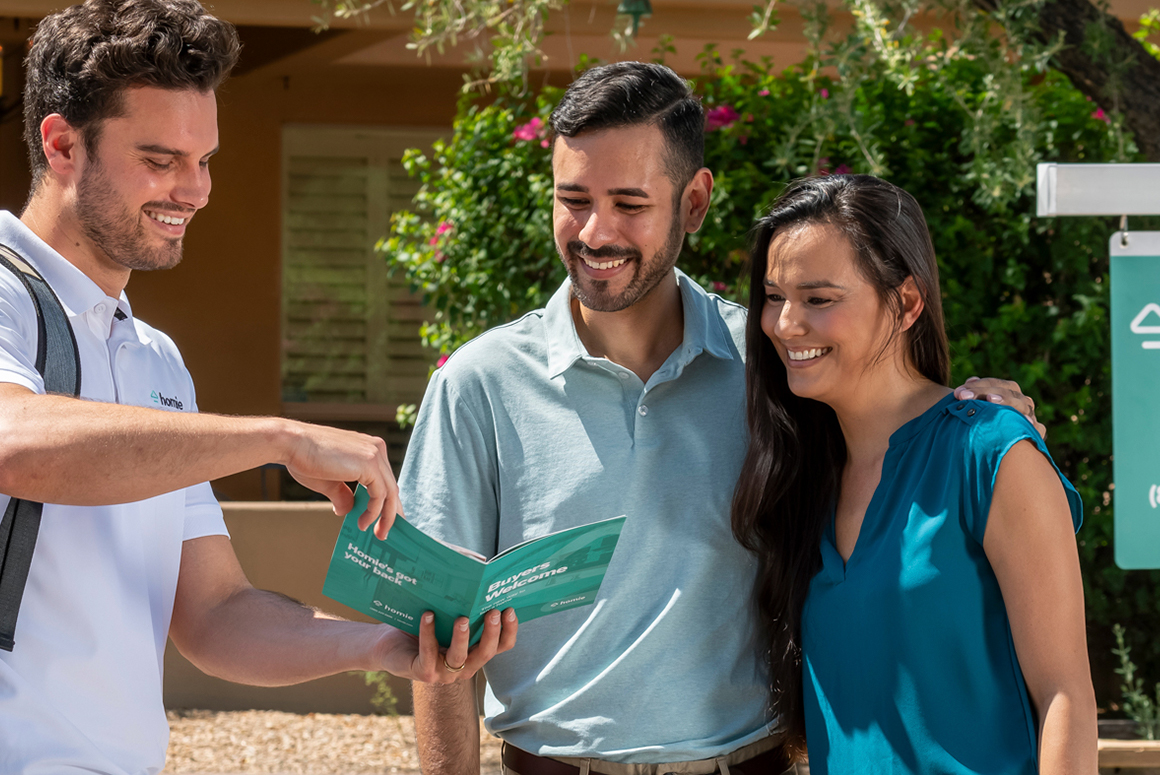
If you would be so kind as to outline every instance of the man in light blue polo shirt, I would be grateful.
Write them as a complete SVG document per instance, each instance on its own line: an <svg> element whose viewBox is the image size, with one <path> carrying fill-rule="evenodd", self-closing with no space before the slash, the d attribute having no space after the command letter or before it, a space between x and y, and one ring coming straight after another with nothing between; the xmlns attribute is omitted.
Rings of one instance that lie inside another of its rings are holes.
<svg viewBox="0 0 1160 775"><path fill-rule="evenodd" d="M505 740L505 772L517 774L780 773L790 765L770 715L766 657L750 602L756 564L731 536L730 502L746 446L744 363L745 310L703 290L674 267L686 233L697 231L707 212L714 179L702 165L704 111L683 80L661 65L620 63L591 70L574 82L553 114L554 238L570 277L544 308L486 333L454 353L429 384L399 480L408 519L438 537L489 556L524 540L608 517L628 515L620 541L595 604L522 624L517 648L488 663L487 727ZM460 775L479 771L476 705L471 686L430 687L414 685L417 734L424 774Z"/></svg>

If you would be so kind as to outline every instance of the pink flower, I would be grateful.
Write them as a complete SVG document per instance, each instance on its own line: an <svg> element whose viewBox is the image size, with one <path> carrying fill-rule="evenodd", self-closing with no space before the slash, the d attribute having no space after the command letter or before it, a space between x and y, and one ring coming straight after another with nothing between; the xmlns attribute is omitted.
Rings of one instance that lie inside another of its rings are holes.
<svg viewBox="0 0 1160 775"><path fill-rule="evenodd" d="M820 89L820 94L823 99L828 99L829 95L829 93L828 89L824 88Z"/></svg>
<svg viewBox="0 0 1160 775"><path fill-rule="evenodd" d="M434 251L434 260L438 263L442 263L445 259L445 255L439 250Z"/></svg>
<svg viewBox="0 0 1160 775"><path fill-rule="evenodd" d="M449 231L453 230L453 224L448 221L443 221L439 223L436 229L436 235L442 235Z"/></svg>
<svg viewBox="0 0 1160 775"><path fill-rule="evenodd" d="M436 368L441 368L447 361L449 357L448 355L442 355L437 361Z"/></svg>
<svg viewBox="0 0 1160 775"><path fill-rule="evenodd" d="M740 119L741 115L732 106L727 105L709 110L706 115L706 127L707 131L728 127Z"/></svg>
<svg viewBox="0 0 1160 775"><path fill-rule="evenodd" d="M1110 117L1106 115L1102 108L1096 108L1098 109L1091 114L1091 118L1103 121L1110 124Z"/></svg>
<svg viewBox="0 0 1160 775"><path fill-rule="evenodd" d="M847 164L841 164L833 170L833 174L839 175L848 174L852 172L852 170Z"/></svg>
<svg viewBox="0 0 1160 775"><path fill-rule="evenodd" d="M770 95L770 90L768 89L764 89L758 92L759 96L765 97Z"/></svg>
<svg viewBox="0 0 1160 775"><path fill-rule="evenodd" d="M439 240L440 239L436 236L432 236L428 241L428 245L434 246L438 244Z"/></svg>
<svg viewBox="0 0 1160 775"><path fill-rule="evenodd" d="M912 119L907 118L904 122L904 126L914 126L916 122Z"/></svg>
<svg viewBox="0 0 1160 775"><path fill-rule="evenodd" d="M825 175L830 173L830 161L829 157L823 157L818 159L817 166L817 173Z"/></svg>
<svg viewBox="0 0 1160 775"><path fill-rule="evenodd" d="M549 140L547 138L543 138L545 139L542 139L540 145L544 148L548 148L550 144Z"/></svg>
<svg viewBox="0 0 1160 775"><path fill-rule="evenodd" d="M727 290L727 286L724 282L718 281L714 281L711 285L713 292L721 293Z"/></svg>
<svg viewBox="0 0 1160 775"><path fill-rule="evenodd" d="M538 116L527 123L519 126L512 133L514 139L519 140L528 141L536 139L541 133L544 123Z"/></svg>

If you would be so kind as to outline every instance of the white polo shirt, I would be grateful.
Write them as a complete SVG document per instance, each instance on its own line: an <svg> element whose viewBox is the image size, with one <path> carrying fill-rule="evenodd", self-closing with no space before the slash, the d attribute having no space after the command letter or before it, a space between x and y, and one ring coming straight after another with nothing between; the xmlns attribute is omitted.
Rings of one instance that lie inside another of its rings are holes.
<svg viewBox="0 0 1160 775"><path fill-rule="evenodd" d="M183 540L226 533L221 511L207 483L137 502L105 507L77 507L46 504L16 630L14 652L0 651L0 772L28 775L74 773L121 775L159 772L164 765L169 732L162 702L162 663L173 607ZM134 317L125 295L114 300L9 213L0 211L0 241L23 255L52 286L69 316L81 357L81 396L86 399L174 411L196 412L193 383L172 340ZM34 366L37 343L36 311L25 288L9 271L0 268L0 380L44 393L43 381ZM117 457L115 445L93 448L90 454ZM0 514L10 498L0 494Z"/></svg>

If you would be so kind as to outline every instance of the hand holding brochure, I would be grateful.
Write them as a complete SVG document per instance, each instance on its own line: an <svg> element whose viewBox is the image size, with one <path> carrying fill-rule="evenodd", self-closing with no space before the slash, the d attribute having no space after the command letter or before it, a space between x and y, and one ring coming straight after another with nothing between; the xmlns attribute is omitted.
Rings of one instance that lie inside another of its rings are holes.
<svg viewBox="0 0 1160 775"><path fill-rule="evenodd" d="M483 614L492 609L514 608L520 622L593 603L618 540L625 516L617 517L543 536L510 548L485 562L431 537L397 516L385 542L377 540L371 530L361 531L356 524L369 499L364 488L359 485L353 510L345 517L323 587L323 594L356 610L417 636L422 612L434 611L437 638L444 647L450 645L453 622L459 616L468 616L472 645L482 634Z"/></svg>

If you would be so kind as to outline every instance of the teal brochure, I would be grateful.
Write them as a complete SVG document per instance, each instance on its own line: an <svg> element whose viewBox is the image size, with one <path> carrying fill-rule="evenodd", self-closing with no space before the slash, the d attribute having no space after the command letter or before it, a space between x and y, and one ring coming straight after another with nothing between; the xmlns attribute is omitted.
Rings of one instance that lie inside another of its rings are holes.
<svg viewBox="0 0 1160 775"><path fill-rule="evenodd" d="M437 638L444 647L450 644L454 620L460 616L468 616L472 645L481 638L484 614L493 609L514 608L520 622L594 603L626 517L621 516L543 536L510 548L488 561L473 553L442 543L397 516L385 542L377 539L372 530L360 531L356 522L370 500L364 488L358 487L354 507L344 519L323 587L324 595L369 616L417 636L420 618L425 611L434 611Z"/></svg>

